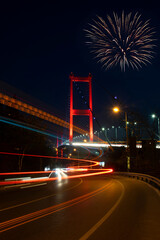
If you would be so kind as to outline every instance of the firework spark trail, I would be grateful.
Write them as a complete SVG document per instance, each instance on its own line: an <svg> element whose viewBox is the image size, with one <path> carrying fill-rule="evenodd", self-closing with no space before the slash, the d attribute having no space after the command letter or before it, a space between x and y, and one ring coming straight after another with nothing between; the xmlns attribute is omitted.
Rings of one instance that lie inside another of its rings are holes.
<svg viewBox="0 0 160 240"><path fill-rule="evenodd" d="M142 22L141 17L137 12L134 16L132 13L125 15L123 10L120 18L117 13L113 13L113 20L108 14L106 22L101 17L97 16L97 20L93 20L93 24L89 24L90 28L89 30L85 29L86 36L89 40L87 43L92 50L91 52L95 54L95 57L102 65L106 70L112 67L119 65L122 71L125 71L126 67L131 67L138 70L140 68L144 65L150 64L154 54L153 48L155 47L154 40L155 42L154 36L155 32L153 30L149 25L149 20Z"/></svg>

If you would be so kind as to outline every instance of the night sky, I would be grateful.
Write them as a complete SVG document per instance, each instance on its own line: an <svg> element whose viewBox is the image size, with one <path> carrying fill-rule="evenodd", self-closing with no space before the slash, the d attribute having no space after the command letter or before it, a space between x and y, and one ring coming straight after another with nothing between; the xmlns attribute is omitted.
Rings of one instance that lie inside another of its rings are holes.
<svg viewBox="0 0 160 240"><path fill-rule="evenodd" d="M95 114L102 124L109 122L110 115L109 111L112 103L112 98L110 94L114 96L116 95L125 106L136 108L147 116L153 112L160 114L160 69L159 64L160 60L160 19L159 8L155 5L153 1L144 5L139 1L129 1L128 3L121 1L116 2L114 1L89 1L64 2L56 1L32 2L24 1L18 2L14 1L10 2L5 1L0 7L0 80L9 84L38 99L57 110L61 115L65 119L69 103L69 75L72 71L76 76L87 76L90 72L93 76L93 106ZM150 26L155 28L157 41L155 49L156 53L155 57L152 61L152 65L145 66L138 71L129 69L124 73L121 72L119 67L106 71L94 60L85 42L86 41L85 34L83 29L88 27L88 23L98 15L104 18L114 11L120 14L123 9L127 14L131 11L141 13L143 21L150 19Z"/></svg>

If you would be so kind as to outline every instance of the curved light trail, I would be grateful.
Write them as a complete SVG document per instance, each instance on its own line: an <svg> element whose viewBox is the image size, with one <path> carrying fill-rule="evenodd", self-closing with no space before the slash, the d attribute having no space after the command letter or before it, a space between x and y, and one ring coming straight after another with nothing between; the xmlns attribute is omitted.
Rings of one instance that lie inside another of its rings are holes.
<svg viewBox="0 0 160 240"><path fill-rule="evenodd" d="M55 159L65 159L73 161L86 162L90 164L88 165L83 165L80 167L76 166L68 167L67 170L68 173L72 173L73 174L74 172L77 174L72 175L65 175L61 176L61 179L69 179L87 177L97 175L105 174L113 172L113 169L95 169L91 168L99 165L99 162L94 160L85 159L69 158L63 157L48 156L38 155L28 154L14 153L0 152L0 154L16 156L23 156L21 155L28 157L39 157ZM53 181L58 180L58 175L57 177L47 177L35 178L20 180L16 180L0 181L0 186L10 185L24 183L44 182ZM40 171L20 172L16 172L0 173L0 176L26 175L39 174L44 174L48 173L50 174L49 176L53 173L56 173L56 170L51 170L53 171ZM93 171L89 173L88 171Z"/></svg>
<svg viewBox="0 0 160 240"><path fill-rule="evenodd" d="M53 156L43 155L27 154L19 153L2 152L1 152L0 153L0 154L5 155L20 156L31 157L42 158L57 159L61 159L75 161L86 162L93 163L89 165L84 166L87 167L91 167L99 165L99 162L97 161L95 161L87 159L70 158L64 157Z"/></svg>
<svg viewBox="0 0 160 240"><path fill-rule="evenodd" d="M44 182L54 181L60 179L57 177L52 177L50 178L41 178L22 180L9 181L5 182L7 181L2 181L0 182L0 186L4 186L9 185L18 184L23 183L21 184L27 183ZM61 177L61 180L68 179L79 178L92 176L105 174L112 173L113 171L113 169L92 169L97 172L92 173L76 174L78 175L65 176ZM90 169L87 170L90 171Z"/></svg>

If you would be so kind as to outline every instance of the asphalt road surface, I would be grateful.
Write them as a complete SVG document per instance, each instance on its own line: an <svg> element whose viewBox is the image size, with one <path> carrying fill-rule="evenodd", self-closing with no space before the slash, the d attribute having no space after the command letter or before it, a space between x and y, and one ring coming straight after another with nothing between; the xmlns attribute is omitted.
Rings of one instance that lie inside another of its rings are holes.
<svg viewBox="0 0 160 240"><path fill-rule="evenodd" d="M140 181L123 177L118 177L111 175L98 176L65 180L58 180L54 182L46 183L22 185L16 187L7 187L0 191L0 239L3 240L33 240L52 240L50 239L58 240L65 239L74 240L78 239L83 240L88 239L127 240L160 240L160 195L157 190L145 183Z"/></svg>

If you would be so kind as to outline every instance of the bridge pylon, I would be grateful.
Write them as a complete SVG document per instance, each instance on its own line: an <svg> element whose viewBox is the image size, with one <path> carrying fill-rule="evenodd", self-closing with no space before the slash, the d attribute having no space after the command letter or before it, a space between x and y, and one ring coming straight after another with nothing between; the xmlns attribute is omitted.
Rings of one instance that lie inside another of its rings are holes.
<svg viewBox="0 0 160 240"><path fill-rule="evenodd" d="M78 77L73 75L73 73L71 73L69 77L70 79L70 123L69 138L70 144L73 140L73 116L89 116L89 133L90 141L93 142L93 120L92 103L92 75L90 74L89 73L88 77ZM87 82L89 86L89 109L73 109L73 82Z"/></svg>

